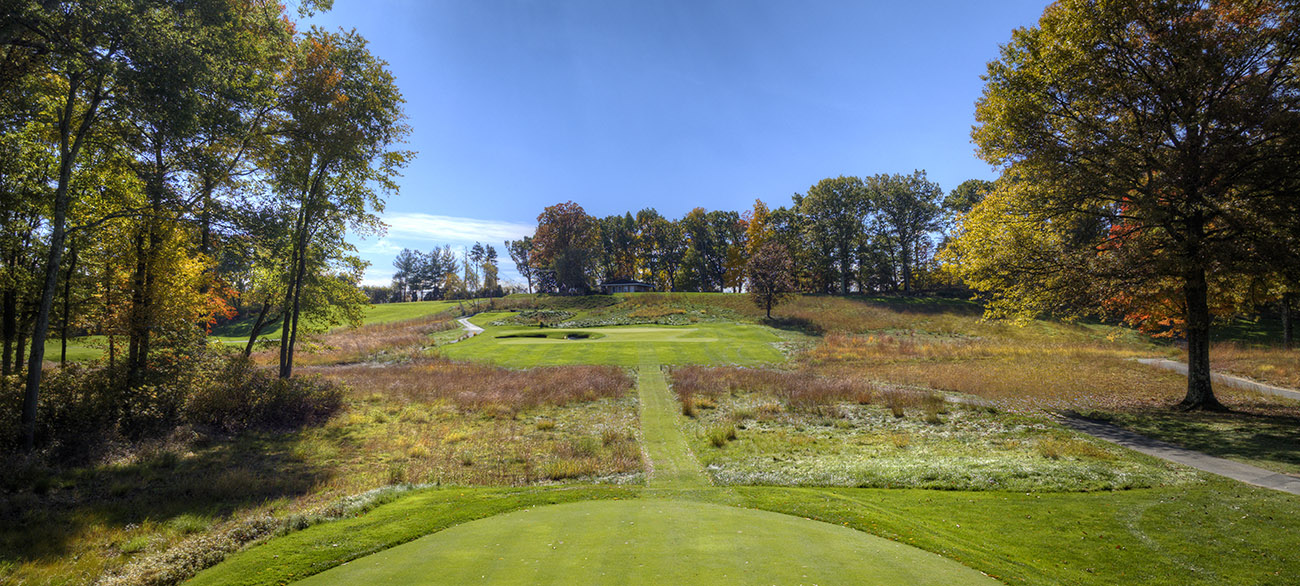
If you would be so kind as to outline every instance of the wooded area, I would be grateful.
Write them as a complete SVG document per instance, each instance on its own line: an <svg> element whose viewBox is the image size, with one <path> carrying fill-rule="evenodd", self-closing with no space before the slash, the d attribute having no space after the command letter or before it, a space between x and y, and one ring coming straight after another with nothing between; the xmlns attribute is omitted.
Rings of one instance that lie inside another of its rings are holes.
<svg viewBox="0 0 1300 586"><path fill-rule="evenodd" d="M188 376L186 361L205 351L207 329L215 320L258 308L258 328L281 321L280 378L290 377L299 330L358 320L366 299L356 287L365 266L344 238L347 231L376 232L384 196L398 190L394 179L412 155L395 147L407 133L400 94L384 62L369 53L366 40L354 33L296 29L280 3L260 0L206 0L182 3L94 0L81 2L6 2L0 29L0 149L0 229L4 402L9 409L12 375L23 374L22 443L29 450L35 442L47 336L77 334L103 336L114 388L129 396L157 386L139 401L106 401L115 412L152 413L151 421L172 418L184 393L173 388ZM303 13L328 6L328 2L301 3Z"/></svg>

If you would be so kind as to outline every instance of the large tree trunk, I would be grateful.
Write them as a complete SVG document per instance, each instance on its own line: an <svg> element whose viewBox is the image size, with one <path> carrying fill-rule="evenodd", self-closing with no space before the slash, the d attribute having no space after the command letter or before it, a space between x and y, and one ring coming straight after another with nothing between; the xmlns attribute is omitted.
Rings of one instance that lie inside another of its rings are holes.
<svg viewBox="0 0 1300 586"><path fill-rule="evenodd" d="M1283 343L1284 348L1291 349L1294 347L1294 330L1296 295L1295 293L1285 293L1282 298L1281 303L1281 308Z"/></svg>
<svg viewBox="0 0 1300 586"><path fill-rule="evenodd" d="M128 385L133 387L139 384L145 366L147 351L148 320L144 314L147 305L145 276L147 271L146 237L143 226L133 240L136 265L132 276L131 305L127 327L128 344L126 362Z"/></svg>
<svg viewBox="0 0 1300 586"><path fill-rule="evenodd" d="M69 205L68 186L71 173L71 163L62 165L59 187L56 191L54 213L45 277L32 334L22 417L23 441L24 450L29 452L34 449L35 427L46 336L49 329L53 303L57 292L59 272L66 234L66 216Z"/></svg>
<svg viewBox="0 0 1300 586"><path fill-rule="evenodd" d="M108 346L108 357L110 371L116 367L116 352L115 329L113 322L113 310L114 268L111 260L105 262L104 271L104 281L105 319L102 325L107 338Z"/></svg>
<svg viewBox="0 0 1300 586"><path fill-rule="evenodd" d="M165 187L165 172L161 143L155 138L153 152L154 158L152 171L147 182L150 198L150 214L136 239L137 262L133 296L133 307L127 380L131 386L140 385L147 370L152 338L152 329L156 320L154 303L156 294L155 260L162 238L160 220L163 213L163 195Z"/></svg>
<svg viewBox="0 0 1300 586"><path fill-rule="evenodd" d="M911 254L908 245L904 244L901 251L902 278L903 282L903 290L905 293L910 292L911 284Z"/></svg>
<svg viewBox="0 0 1300 586"><path fill-rule="evenodd" d="M60 354L60 367L66 367L70 312L71 301L70 296L72 280L76 267L78 256L76 242L74 239L69 255L69 264L64 279L63 303L60 330L61 349Z"/></svg>
<svg viewBox="0 0 1300 586"><path fill-rule="evenodd" d="M311 199L315 182L310 182L305 192L304 201L295 226L293 252L287 282L285 303L282 307L283 315L280 351L279 378L288 380L292 375L294 347L296 343L296 334L300 309L301 289L306 268L307 246L309 242L310 211Z"/></svg>
<svg viewBox="0 0 1300 586"><path fill-rule="evenodd" d="M840 242L840 295L847 295L850 276L850 266L851 262L848 243L844 242Z"/></svg>
<svg viewBox="0 0 1300 586"><path fill-rule="evenodd" d="M17 332L17 299L13 289L4 291L0 321L0 329L3 340L3 358L0 362L0 376L7 377L14 372L10 364L13 357L15 340Z"/></svg>
<svg viewBox="0 0 1300 586"><path fill-rule="evenodd" d="M57 292L58 278L66 235L66 221L70 200L70 184L73 165L85 137L94 119L101 98L97 89L90 100L73 137L72 121L82 80L73 77L70 82L58 123L60 147L59 175L54 197L50 239L44 278L32 333L32 343L21 418L24 450L30 452L34 447L36 419L45 345L54 299Z"/></svg>
<svg viewBox="0 0 1300 586"><path fill-rule="evenodd" d="M1208 304L1208 288L1204 268L1197 267L1187 272L1185 286L1188 380L1187 394L1178 407L1189 410L1227 410L1213 394L1210 364L1210 316Z"/></svg>

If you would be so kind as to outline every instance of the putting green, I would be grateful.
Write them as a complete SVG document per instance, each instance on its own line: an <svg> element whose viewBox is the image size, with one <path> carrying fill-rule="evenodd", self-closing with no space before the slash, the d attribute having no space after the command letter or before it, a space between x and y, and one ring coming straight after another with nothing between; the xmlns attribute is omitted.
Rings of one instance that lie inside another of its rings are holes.
<svg viewBox="0 0 1300 586"><path fill-rule="evenodd" d="M522 330L507 330L495 335L498 344L575 344L598 343L643 342L695 343L715 342L719 340L715 337L696 337L697 328L681 327L660 327L656 328L640 327L610 327L608 328L575 328L559 330L557 337L525 337L529 335L545 335L536 329ZM570 334L584 334L593 336L588 338L571 339L564 337Z"/></svg>
<svg viewBox="0 0 1300 586"><path fill-rule="evenodd" d="M456 360L483 361L514 368L572 364L598 364L638 366L643 352L648 350L658 364L771 364L786 361L778 346L783 340L776 330L755 324L704 322L687 326L618 326L548 329L514 326L495 326L491 324L511 314L498 312L476 316L470 320L486 330L483 334L439 349L443 355ZM587 339L569 339L560 333L592 334Z"/></svg>
<svg viewBox="0 0 1300 586"><path fill-rule="evenodd" d="M912 547L842 527L770 512L683 501L651 500L582 502L528 509L460 525L351 562L298 582L303 585L382 584L612 584L622 586L645 584L792 584L991 585L1000 583L954 561Z"/></svg>

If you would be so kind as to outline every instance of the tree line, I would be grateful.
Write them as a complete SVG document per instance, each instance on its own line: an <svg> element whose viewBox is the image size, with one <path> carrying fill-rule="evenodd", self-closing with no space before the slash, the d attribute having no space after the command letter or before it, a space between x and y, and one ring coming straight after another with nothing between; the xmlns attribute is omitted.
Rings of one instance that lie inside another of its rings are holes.
<svg viewBox="0 0 1300 586"><path fill-rule="evenodd" d="M408 301L427 301L447 299L466 299L503 296L508 292L500 281L497 250L490 244L475 243L458 254L450 245L437 247L426 253L410 249L403 249L396 257L393 264L395 270L391 286L367 288L371 301L377 303Z"/></svg>
<svg viewBox="0 0 1300 586"><path fill-rule="evenodd" d="M738 292L746 288L746 266L765 242L777 242L792 261L791 287L799 292L847 294L852 293L906 292L942 286L951 282L937 270L935 256L955 218L966 211L990 188L987 181L969 180L947 194L921 170L908 174L879 174L863 178L843 176L821 180L802 193L794 194L789 205L771 209L760 199L746 212L694 209L678 219L666 218L653 208L602 217L591 216L577 203L567 202L544 208L534 235L504 244L530 292L585 293L606 280L642 280L661 291Z"/></svg>
<svg viewBox="0 0 1300 586"><path fill-rule="evenodd" d="M0 18L0 325L4 381L23 375L22 422L25 445L32 446L47 337L81 334L103 336L109 369L120 369L125 387L143 388L155 383L164 366L200 351L214 322L246 314L257 316L246 354L259 333L273 323L281 325L279 375L292 376L294 351L300 330L357 320L366 301L357 286L366 265L343 238L348 231L378 232L384 197L397 191L396 176L413 154L397 148L407 133L400 92L386 66L354 31L299 30L280 3L269 0L195 0L181 3L140 0L80 0L73 2L20 0L6 3ZM300 15L329 7L329 0L302 1Z"/></svg>

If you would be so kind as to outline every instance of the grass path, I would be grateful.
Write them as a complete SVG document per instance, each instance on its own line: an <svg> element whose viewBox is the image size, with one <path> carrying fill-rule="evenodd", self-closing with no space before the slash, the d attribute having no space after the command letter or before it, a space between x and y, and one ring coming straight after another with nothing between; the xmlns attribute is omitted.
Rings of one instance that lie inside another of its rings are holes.
<svg viewBox="0 0 1300 586"><path fill-rule="evenodd" d="M639 373L638 387L643 445L651 470L646 486L651 489L699 489L709 487L709 482L692 453L677 421L676 403L671 395L660 365L650 351L643 349L638 369Z"/></svg>

